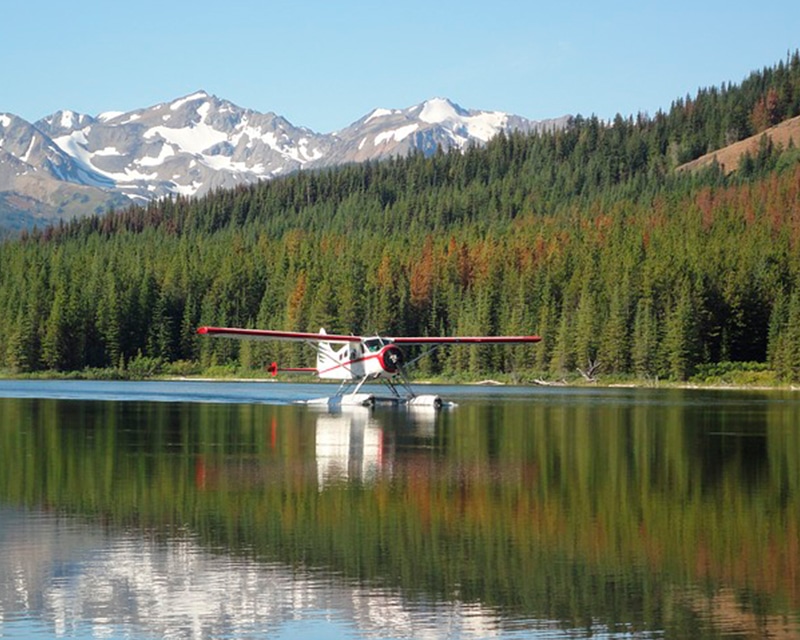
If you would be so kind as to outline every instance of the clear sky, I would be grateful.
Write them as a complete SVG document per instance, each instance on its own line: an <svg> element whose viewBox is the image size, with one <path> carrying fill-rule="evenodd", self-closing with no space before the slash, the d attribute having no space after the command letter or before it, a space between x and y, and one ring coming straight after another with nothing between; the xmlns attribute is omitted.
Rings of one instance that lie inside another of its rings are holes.
<svg viewBox="0 0 800 640"><path fill-rule="evenodd" d="M343 128L377 107L404 108L434 97L446 97L466 108L505 111L536 120L577 113L605 118L668 109L674 99L695 93L698 88L742 81L751 71L778 63L800 47L800 0L692 0L611 2L512 0L408 0L404 1L318 0L128 0L123 2L90 0L18 0L3 3L0 45L0 112L11 112L32 122L62 108L94 115L107 111L127 111L168 101L202 89L247 108L280 114L296 125L327 133Z"/></svg>

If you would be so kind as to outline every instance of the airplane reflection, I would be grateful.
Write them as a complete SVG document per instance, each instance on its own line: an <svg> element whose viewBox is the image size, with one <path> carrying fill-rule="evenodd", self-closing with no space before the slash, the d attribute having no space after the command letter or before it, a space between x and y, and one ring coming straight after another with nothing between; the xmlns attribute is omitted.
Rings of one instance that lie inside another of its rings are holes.
<svg viewBox="0 0 800 640"><path fill-rule="evenodd" d="M418 408L399 411L393 409L380 413L371 408L352 405L333 412L328 410L318 413L314 408L307 413L287 417L273 416L268 426L270 451L276 453L275 457L227 455L198 455L195 461L194 474L195 487L202 491L228 490L232 487L259 486L285 477L302 478L305 483L315 482L320 490L338 483L356 482L371 483L383 477L393 476L400 457L405 463L420 450L420 443L431 442L435 435L437 421L441 419L442 411L429 408ZM293 442L283 449L278 442L285 438Z"/></svg>
<svg viewBox="0 0 800 640"><path fill-rule="evenodd" d="M328 413L319 415L316 421L315 448L319 488L336 481L351 480L373 481L378 475L384 463L384 431L380 424L371 417L371 410L364 407L350 407L344 412L337 415Z"/></svg>
<svg viewBox="0 0 800 640"><path fill-rule="evenodd" d="M388 448L386 429L379 416L371 408L355 406L345 408L335 413L327 412L316 416L315 451L319 489L338 481L351 481L374 482L382 473L391 475L393 458L386 453ZM407 410L403 415L408 417L406 429L422 438L433 437L437 412L434 408L421 407Z"/></svg>

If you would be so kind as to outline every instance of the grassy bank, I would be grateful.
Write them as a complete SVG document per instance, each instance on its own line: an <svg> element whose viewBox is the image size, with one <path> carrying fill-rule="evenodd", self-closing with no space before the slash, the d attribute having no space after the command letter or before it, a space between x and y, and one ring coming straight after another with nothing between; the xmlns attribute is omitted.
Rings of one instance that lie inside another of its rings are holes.
<svg viewBox="0 0 800 640"><path fill-rule="evenodd" d="M546 386L619 386L649 388L691 387L747 389L798 389L797 385L780 379L765 363L743 362L725 362L700 366L693 376L683 381L628 375L603 375L601 371L592 382L575 372L562 376L554 376L532 371L505 373L412 376L412 382L419 384L487 384ZM314 375L285 373L274 379L267 370L243 368L231 365L202 368L198 362L184 361L165 363L157 359L143 357L132 360L125 367L92 368L75 371L43 371L28 373L0 370L0 379L122 380L167 380L174 379L255 380L291 382L314 382L318 379Z"/></svg>

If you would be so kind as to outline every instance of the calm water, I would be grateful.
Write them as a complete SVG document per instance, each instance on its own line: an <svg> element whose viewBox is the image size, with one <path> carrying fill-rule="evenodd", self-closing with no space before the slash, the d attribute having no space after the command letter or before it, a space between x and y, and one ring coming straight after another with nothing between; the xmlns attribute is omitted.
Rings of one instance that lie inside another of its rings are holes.
<svg viewBox="0 0 800 640"><path fill-rule="evenodd" d="M321 386L262 383L120 383L0 381L0 637L51 638L447 638L800 637L800 398L799 394L617 389L588 390L466 387L434 388L459 406L439 413L393 408L355 409L331 414L292 402L326 392Z"/></svg>

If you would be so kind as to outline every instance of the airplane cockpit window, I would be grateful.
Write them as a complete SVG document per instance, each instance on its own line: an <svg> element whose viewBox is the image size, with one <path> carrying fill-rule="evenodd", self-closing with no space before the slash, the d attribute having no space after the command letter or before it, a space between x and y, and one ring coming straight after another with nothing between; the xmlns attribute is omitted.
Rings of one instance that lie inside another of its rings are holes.
<svg viewBox="0 0 800 640"><path fill-rule="evenodd" d="M371 338L364 341L366 347L369 352L374 352L379 351L382 346L382 340L379 338Z"/></svg>

